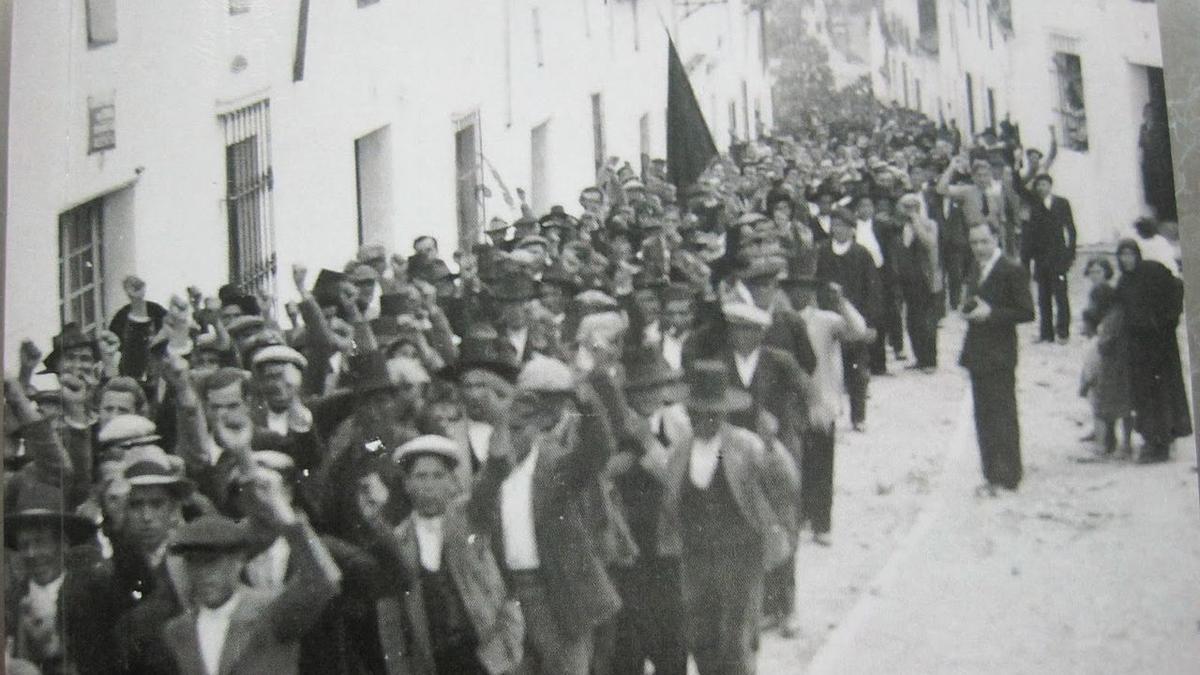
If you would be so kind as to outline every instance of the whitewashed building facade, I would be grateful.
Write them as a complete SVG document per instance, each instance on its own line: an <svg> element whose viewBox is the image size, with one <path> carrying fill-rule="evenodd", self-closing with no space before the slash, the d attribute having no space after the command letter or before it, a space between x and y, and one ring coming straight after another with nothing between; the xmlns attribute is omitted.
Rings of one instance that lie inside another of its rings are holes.
<svg viewBox="0 0 1200 675"><path fill-rule="evenodd" d="M719 147L769 128L772 121L761 9L747 0L711 4L664 0L439 0L205 0L201 2L151 2L144 0L39 0L13 3L4 353L11 358L26 335L44 344L64 319L95 326L124 303L119 281L130 272L147 279L150 297L158 301L192 283L210 293L232 278L264 286L290 298L290 265L341 266L362 242L378 242L405 253L418 233L437 236L446 256L491 216L515 217L518 187L537 211L556 203L576 211L578 189L594 181L596 162L614 154L637 166L640 156L665 154L667 28L675 38Z"/></svg>

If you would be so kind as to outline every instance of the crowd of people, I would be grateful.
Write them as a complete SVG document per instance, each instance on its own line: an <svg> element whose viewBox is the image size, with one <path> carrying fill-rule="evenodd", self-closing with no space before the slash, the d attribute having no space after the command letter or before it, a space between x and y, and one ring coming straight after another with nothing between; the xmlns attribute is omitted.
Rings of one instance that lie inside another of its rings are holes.
<svg viewBox="0 0 1200 675"><path fill-rule="evenodd" d="M152 303L139 277L124 280L128 302L99 331L64 325L45 357L32 340L21 345L20 372L6 376L5 531L9 673L644 673L686 673L689 655L702 673L751 673L761 633L795 631L795 554L803 532L829 547L836 433L847 394L852 429L866 429L869 380L908 363L916 378L939 369L938 328L951 311L969 322L961 362L971 374L986 493L1018 488L1021 470L1015 391L1016 324L1035 319L1029 273L1038 284L1042 339L1067 341L1071 326L1066 280L1076 252L1069 203L1053 195L1052 152L1024 151L1013 125L969 139L916 114L848 94L837 118L805 120L805 134L738 145L692 184L677 190L663 160L647 161L642 171L611 161L580 195L577 217L561 207L488 223L478 244L444 259L434 238L418 237L408 258L368 243L340 270L294 267L279 317L273 300L231 283L210 297L192 286ZM1109 448L1115 420L1132 417L1151 458L1163 457L1173 438L1190 432L1174 333L1180 311L1177 279L1130 240L1118 252L1119 285L1107 259L1088 263L1095 289L1084 321L1098 346L1090 376L1101 446Z"/></svg>

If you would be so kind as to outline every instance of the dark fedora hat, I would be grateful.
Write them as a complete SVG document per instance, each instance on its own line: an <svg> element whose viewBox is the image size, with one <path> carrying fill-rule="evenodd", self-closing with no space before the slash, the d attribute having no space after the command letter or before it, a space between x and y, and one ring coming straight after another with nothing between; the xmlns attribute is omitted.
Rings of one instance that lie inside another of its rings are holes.
<svg viewBox="0 0 1200 675"><path fill-rule="evenodd" d="M490 372L510 382L515 382L519 371L516 366L505 359L500 349L498 333L489 327L478 327L464 337L459 347L459 357L456 362L445 367L439 372L439 376L455 381L459 380L470 370L482 370Z"/></svg>
<svg viewBox="0 0 1200 675"><path fill-rule="evenodd" d="M59 539L67 546L76 546L88 542L94 535L97 530L96 525L85 517L65 511L66 501L60 488L34 482L26 485L19 493L12 513L7 513L4 517L4 541L6 548L16 549L19 531L30 528L49 529L60 533Z"/></svg>
<svg viewBox="0 0 1200 675"><path fill-rule="evenodd" d="M321 269L312 288L312 293L319 305L323 307L339 305L341 284L351 279L346 273L328 269Z"/></svg>
<svg viewBox="0 0 1200 675"><path fill-rule="evenodd" d="M349 361L349 369L353 375L352 390L355 395L361 395L383 390L388 390L396 388L396 383L391 380L387 364L387 355L378 349L353 355Z"/></svg>
<svg viewBox="0 0 1200 675"><path fill-rule="evenodd" d="M43 361L44 368L43 373L58 373L58 362L62 355L68 350L80 347L86 347L90 349L94 359L98 361L100 357L99 341L95 338L84 333L79 325L73 321L63 325L61 333L53 338L52 349Z"/></svg>
<svg viewBox="0 0 1200 675"><path fill-rule="evenodd" d="M667 386L681 386L682 373L673 369L666 361L658 350L652 347L643 347L629 351L624 355L623 364L626 374L625 390L639 390Z"/></svg>
<svg viewBox="0 0 1200 675"><path fill-rule="evenodd" d="M489 285L490 293L494 300L502 302L522 302L532 300L539 296L538 282L525 273L502 275Z"/></svg>
<svg viewBox="0 0 1200 675"><path fill-rule="evenodd" d="M727 368L720 361L702 360L694 363L685 373L687 392L686 406L691 410L732 413L744 410L750 407L752 400L749 393L731 382Z"/></svg>
<svg viewBox="0 0 1200 675"><path fill-rule="evenodd" d="M246 526L225 516L213 513L201 516L181 527L169 547L170 553L183 555L199 553L231 553L247 551L253 542L250 533Z"/></svg>

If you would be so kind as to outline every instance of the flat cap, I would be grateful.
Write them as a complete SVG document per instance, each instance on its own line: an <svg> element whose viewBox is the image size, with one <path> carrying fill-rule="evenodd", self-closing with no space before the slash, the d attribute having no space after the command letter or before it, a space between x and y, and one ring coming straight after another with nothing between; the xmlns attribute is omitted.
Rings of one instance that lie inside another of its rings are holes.
<svg viewBox="0 0 1200 675"><path fill-rule="evenodd" d="M724 304L723 313L727 322L731 324L755 326L765 328L771 325L772 318L770 313L751 304L742 302Z"/></svg>
<svg viewBox="0 0 1200 675"><path fill-rule="evenodd" d="M554 393L569 393L574 391L575 387L574 378L570 369L564 362L548 357L535 357L525 364L517 377L517 386L524 391L549 394Z"/></svg>
<svg viewBox="0 0 1200 675"><path fill-rule="evenodd" d="M231 553L247 549L250 544L250 537L246 527L225 516L217 514L206 514L182 526L178 531L174 540L169 547L171 552L177 554L200 553Z"/></svg>
<svg viewBox="0 0 1200 675"><path fill-rule="evenodd" d="M229 334L234 338L249 335L262 329L265 324L263 317L256 315L241 315L233 318L226 324L226 328Z"/></svg>
<svg viewBox="0 0 1200 675"><path fill-rule="evenodd" d="M397 463L403 463L409 458L424 455L431 455L439 457L449 462L452 467L458 467L461 447L451 439L438 435L422 435L399 446L392 454L392 460Z"/></svg>
<svg viewBox="0 0 1200 675"><path fill-rule="evenodd" d="M98 431L97 439L98 444L102 447L112 446L127 447L134 445L148 445L160 441L155 422L143 416L132 414L122 414L113 418Z"/></svg>
<svg viewBox="0 0 1200 675"><path fill-rule="evenodd" d="M257 350L254 354L252 360L252 366L256 368L267 363L285 363L293 365L302 370L307 367L307 359L298 351L285 345L269 345Z"/></svg>

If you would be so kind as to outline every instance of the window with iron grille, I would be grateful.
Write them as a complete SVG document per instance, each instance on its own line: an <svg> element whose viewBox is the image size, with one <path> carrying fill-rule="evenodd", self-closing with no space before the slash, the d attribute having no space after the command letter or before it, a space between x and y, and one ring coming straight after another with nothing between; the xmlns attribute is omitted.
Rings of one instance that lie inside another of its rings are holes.
<svg viewBox="0 0 1200 675"><path fill-rule="evenodd" d="M103 223L103 199L96 199L61 214L59 218L59 297L60 319L62 323L75 322L86 332L93 334L104 322L102 261Z"/></svg>
<svg viewBox="0 0 1200 675"><path fill-rule="evenodd" d="M229 241L229 279L247 292L260 291L273 295L276 266L272 197L272 171L270 149L269 100L264 100L220 116L224 131L226 170L226 212Z"/></svg>
<svg viewBox="0 0 1200 675"><path fill-rule="evenodd" d="M1059 103L1056 111L1059 115L1061 136L1067 148L1080 152L1088 150L1088 138L1087 119L1084 96L1084 87L1080 57L1073 53L1058 51L1053 58L1053 68L1056 77Z"/></svg>

